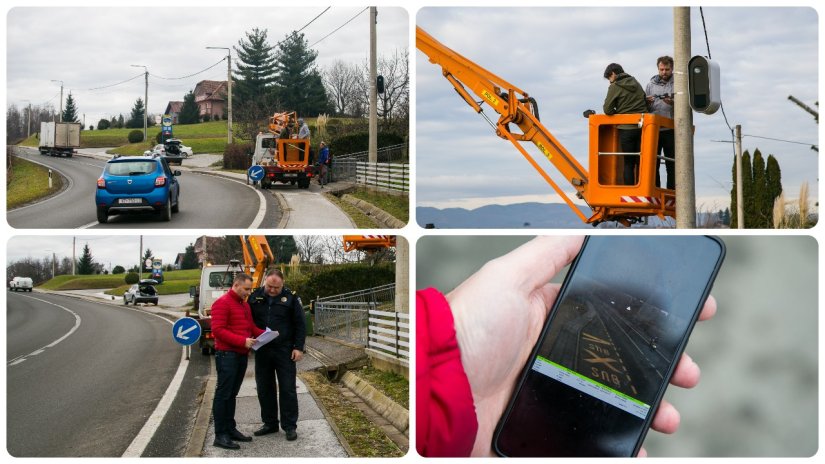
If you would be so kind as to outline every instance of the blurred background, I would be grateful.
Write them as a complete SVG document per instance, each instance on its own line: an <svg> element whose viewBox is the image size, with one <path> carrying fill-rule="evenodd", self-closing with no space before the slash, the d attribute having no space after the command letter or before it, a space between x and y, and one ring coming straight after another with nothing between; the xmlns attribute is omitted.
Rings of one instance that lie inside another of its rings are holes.
<svg viewBox="0 0 825 464"><path fill-rule="evenodd" d="M715 318L696 327L686 350L701 367L702 377L700 385L690 391L670 386L664 397L681 412L681 427L675 435L669 436L650 431L644 444L650 456L743 457L811 457L818 450L818 247L815 239L807 236L726 236L727 256L712 291L719 309ZM529 240L529 236L426 236L417 241L416 289L435 287L446 294L491 259L503 255ZM559 282L563 280L566 269L552 280Z"/></svg>

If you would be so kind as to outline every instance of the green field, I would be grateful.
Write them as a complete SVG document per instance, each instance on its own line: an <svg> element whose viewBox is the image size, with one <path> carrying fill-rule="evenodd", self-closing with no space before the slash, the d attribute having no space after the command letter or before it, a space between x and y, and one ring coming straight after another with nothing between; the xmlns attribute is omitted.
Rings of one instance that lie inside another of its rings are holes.
<svg viewBox="0 0 825 464"><path fill-rule="evenodd" d="M95 289L112 289L107 294L121 295L129 286L124 281L126 273L117 275L61 275L39 285L38 288L49 290L72 290ZM164 283L156 286L159 294L188 293L190 285L198 285L201 272L198 268L194 270L172 271L164 272ZM145 272L143 278L149 278Z"/></svg>

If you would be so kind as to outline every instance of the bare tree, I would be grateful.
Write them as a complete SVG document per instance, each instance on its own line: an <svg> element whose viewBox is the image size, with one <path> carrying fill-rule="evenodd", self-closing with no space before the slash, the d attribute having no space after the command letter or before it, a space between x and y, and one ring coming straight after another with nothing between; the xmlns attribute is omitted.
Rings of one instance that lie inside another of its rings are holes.
<svg viewBox="0 0 825 464"><path fill-rule="evenodd" d="M323 248L321 242L320 237L315 235L301 235L299 236L295 236L295 239L301 261L307 263L323 263Z"/></svg>
<svg viewBox="0 0 825 464"><path fill-rule="evenodd" d="M356 66L349 65L341 60L336 60L329 68L324 71L323 76L324 84L332 107L335 115L353 115L352 110L358 106L357 100L360 98L358 90L358 86L359 72Z"/></svg>
<svg viewBox="0 0 825 464"><path fill-rule="evenodd" d="M379 75L384 77L384 93L378 95L378 106L377 110L378 116L385 125L390 125L397 121L408 121L409 99L409 54L408 49L397 50L389 57L382 55L378 60L377 66ZM369 63L365 61L362 65L358 86L361 99L365 102L369 101L370 84L369 73Z"/></svg>

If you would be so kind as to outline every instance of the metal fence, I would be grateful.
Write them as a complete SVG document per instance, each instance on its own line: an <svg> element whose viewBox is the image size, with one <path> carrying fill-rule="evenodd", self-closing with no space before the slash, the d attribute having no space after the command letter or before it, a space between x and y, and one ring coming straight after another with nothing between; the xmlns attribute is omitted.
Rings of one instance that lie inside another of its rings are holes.
<svg viewBox="0 0 825 464"><path fill-rule="evenodd" d="M364 163L368 162L368 151L354 153L334 156L331 171L332 180L335 181L341 180L355 182L357 173L357 163ZM404 143L385 147L378 149L377 154L377 160L381 163L385 163L404 164L409 162L408 144Z"/></svg>
<svg viewBox="0 0 825 464"><path fill-rule="evenodd" d="M395 283L379 287L317 299L315 305L314 331L317 334L358 344L398 358L409 359L409 314L394 312L395 298Z"/></svg>

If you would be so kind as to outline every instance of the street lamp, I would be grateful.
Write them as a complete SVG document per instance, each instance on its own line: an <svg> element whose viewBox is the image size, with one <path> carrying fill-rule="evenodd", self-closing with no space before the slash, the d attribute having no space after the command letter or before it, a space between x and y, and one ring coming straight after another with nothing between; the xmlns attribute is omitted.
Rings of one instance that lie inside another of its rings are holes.
<svg viewBox="0 0 825 464"><path fill-rule="evenodd" d="M228 91L227 112L227 143L231 145L233 140L232 123L232 87L231 64L231 49L227 47L206 47L206 49L218 49L227 50L227 60L228 64L227 79Z"/></svg>
<svg viewBox="0 0 825 464"><path fill-rule="evenodd" d="M136 67L143 67L145 72L145 87L144 110L144 144L147 140L147 129L148 107L148 68L144 65L135 65L133 64L129 66Z"/></svg>
<svg viewBox="0 0 825 464"><path fill-rule="evenodd" d="M28 102L27 119L27 140L30 136L30 129L31 109L31 101L29 100L21 100L24 102Z"/></svg>
<svg viewBox="0 0 825 464"><path fill-rule="evenodd" d="M43 251L51 251L52 253L52 279L56 278L55 277L56 272L55 269L56 264L56 259L54 250L50 249L46 249Z"/></svg>
<svg viewBox="0 0 825 464"><path fill-rule="evenodd" d="M59 118L59 122L63 123L62 122L62 114L63 94L63 81L61 80L52 80L50 81L55 83L59 82L61 91L60 89Z"/></svg>

